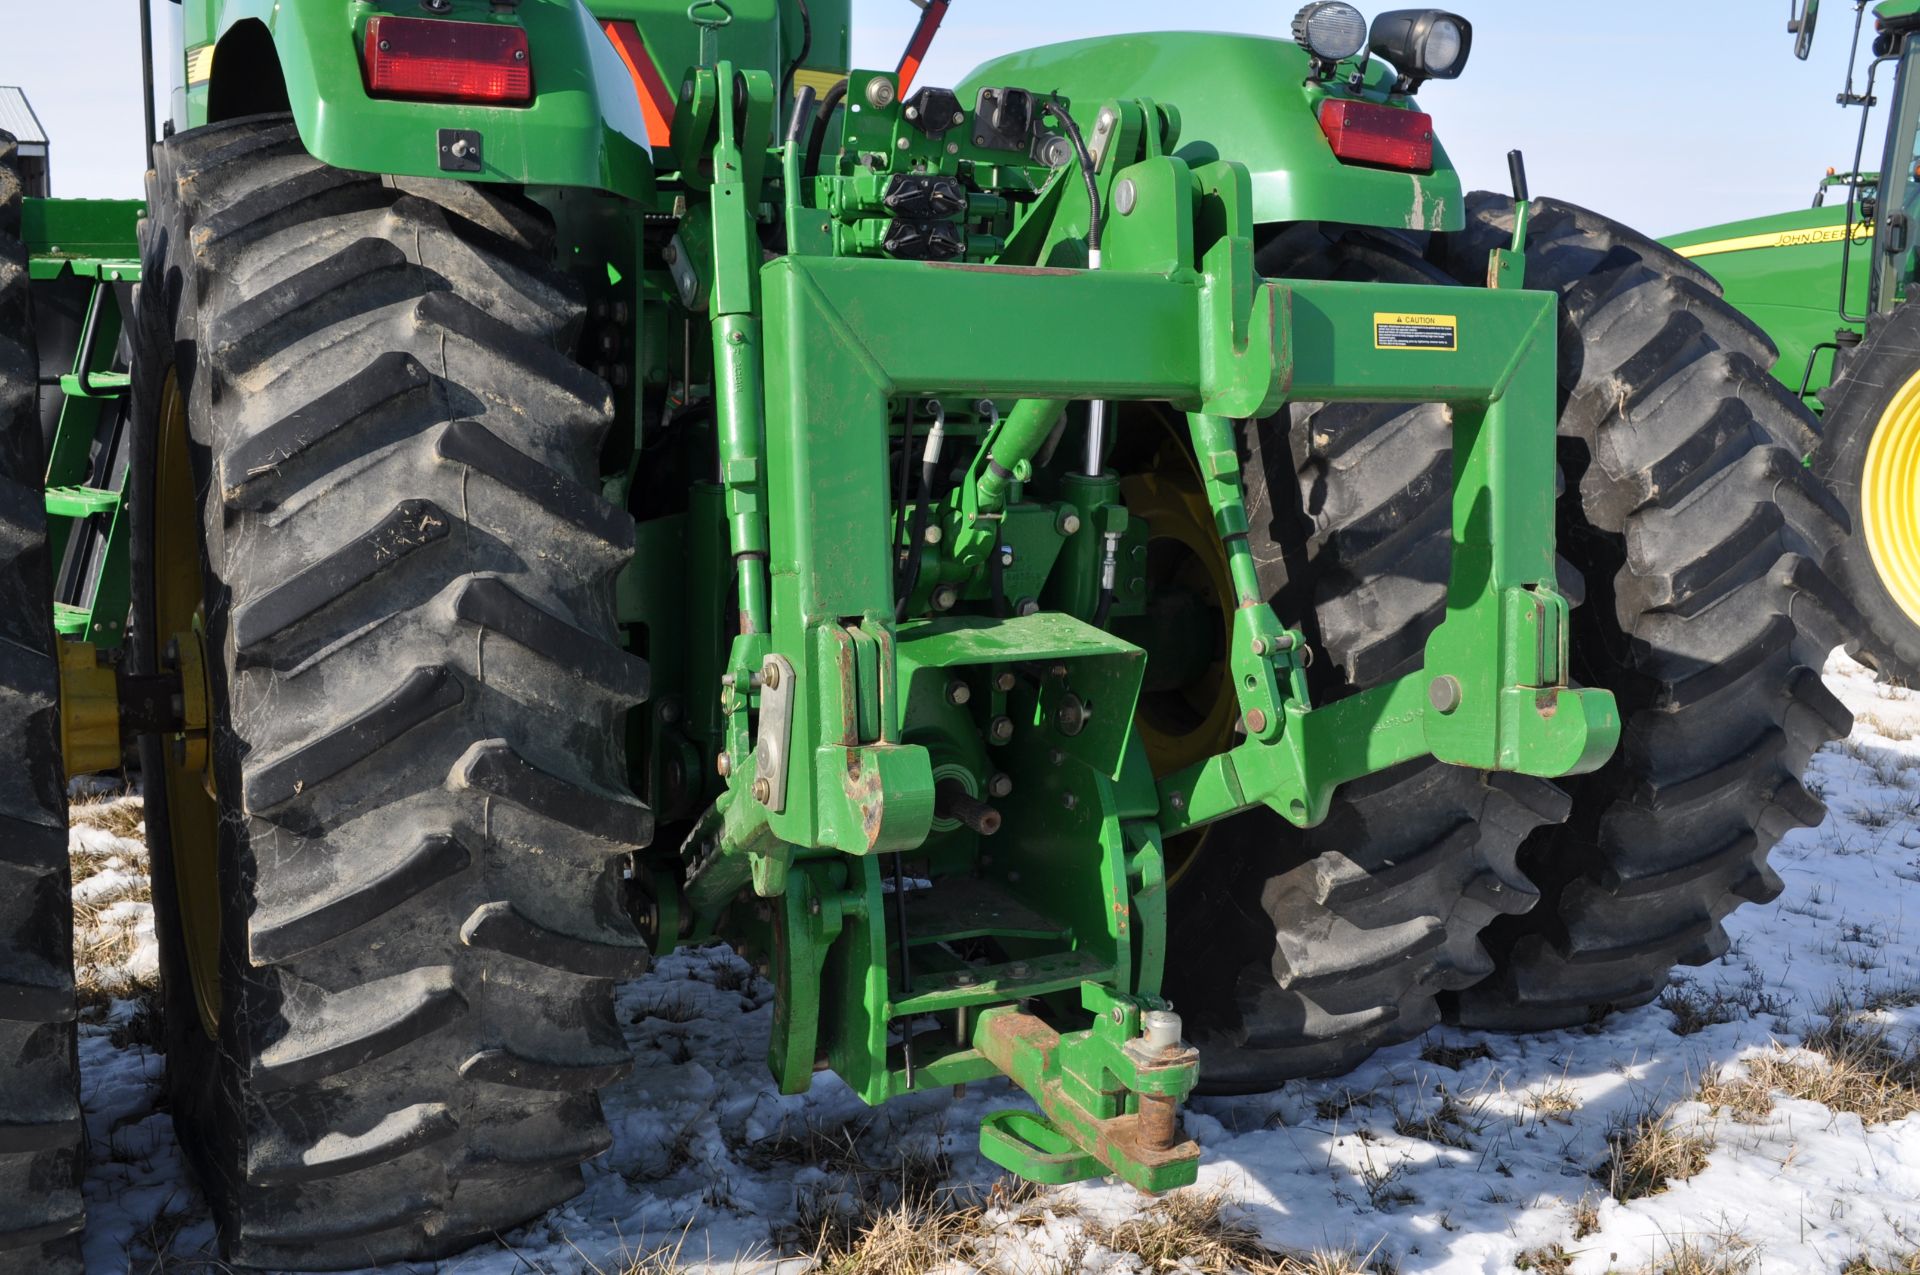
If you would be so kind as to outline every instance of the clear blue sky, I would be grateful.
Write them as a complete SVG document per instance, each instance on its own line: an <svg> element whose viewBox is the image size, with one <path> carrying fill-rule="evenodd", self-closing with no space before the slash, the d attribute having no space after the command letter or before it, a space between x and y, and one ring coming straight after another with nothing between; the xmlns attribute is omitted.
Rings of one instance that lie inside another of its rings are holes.
<svg viewBox="0 0 1920 1275"><path fill-rule="evenodd" d="M1572 199L1657 234L1806 204L1823 169L1850 164L1858 115L1833 105L1846 71L1853 5L1829 0L1812 61L1793 60L1782 0L1460 0L1456 8L1476 25L1472 61L1459 82L1429 84L1421 99L1470 186L1505 187L1504 153L1517 145L1526 152L1533 191ZM0 84L23 84L53 140L55 192L71 197L140 194L137 0L0 0ZM1177 6L1129 0L955 0L920 82L954 83L985 57L1023 47L1100 33L1185 28L1284 34L1295 5L1289 0L1192 0ZM856 65L892 66L919 12L908 0L856 0ZM1369 15L1402 0L1360 5ZM1877 143L1866 166L1877 167Z"/></svg>

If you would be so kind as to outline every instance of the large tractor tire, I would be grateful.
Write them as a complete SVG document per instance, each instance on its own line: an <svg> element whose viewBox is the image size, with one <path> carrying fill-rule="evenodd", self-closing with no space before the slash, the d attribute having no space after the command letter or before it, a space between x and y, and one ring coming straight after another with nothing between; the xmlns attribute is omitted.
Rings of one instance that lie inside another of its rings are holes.
<svg viewBox="0 0 1920 1275"><path fill-rule="evenodd" d="M1909 303L1871 321L1864 341L1847 355L1838 380L1823 394L1825 409L1813 467L1850 515L1853 534L1839 546L1832 563L1833 573L1859 611L1864 625L1848 649L1885 678L1910 687L1920 683L1920 440L1920 306Z"/></svg>
<svg viewBox="0 0 1920 1275"><path fill-rule="evenodd" d="M646 666L618 645L612 580L634 547L631 519L597 495L598 457L613 414L609 388L572 359L585 309L579 288L555 267L550 218L515 189L341 172L309 157L289 119L272 115L179 133L155 149L137 314L133 659L139 672L178 671L186 694L186 731L143 740L175 1122L236 1263L323 1270L444 1255L541 1213L581 1188L580 1164L610 1145L597 1093L632 1065L613 1015L613 981L639 973L647 954L623 904L621 859L651 836L651 814L626 789L623 716L646 693Z"/></svg>
<svg viewBox="0 0 1920 1275"><path fill-rule="evenodd" d="M1495 968L1478 937L1495 917L1527 910L1539 896L1515 862L1521 844L1535 828L1566 817L1567 798L1550 782L1415 761L1340 788L1326 822L1305 832L1261 808L1208 829L1173 882L1166 988L1202 1054L1201 1083L1210 1093L1267 1089L1297 1076L1338 1074L1380 1047L1416 1037L1441 1021L1439 996L1482 980ZM1309 670L1317 703L1331 701L1418 668L1426 636L1440 620L1449 553L1451 432L1440 407L1298 404L1243 433L1250 543L1263 587L1281 618L1301 625L1319 658ZM1333 278L1433 285L1453 281L1399 240L1362 234L1331 240L1309 225L1263 247L1259 268L1269 277Z"/></svg>
<svg viewBox="0 0 1920 1275"><path fill-rule="evenodd" d="M1776 352L1763 333L1723 301L1713 280L1661 245L1587 210L1552 200L1533 202L1526 285L1560 296L1561 464L1566 483L1557 514L1560 549L1586 577L1586 604L1574 613L1573 675L1616 694L1624 728L1619 750L1599 771L1564 782L1574 804L1566 824L1534 834L1519 861L1543 896L1532 912L1497 919L1484 938L1499 967L1492 977L1459 995L1451 1009L1467 1025L1522 1029L1568 1026L1657 998L1675 965L1701 965L1727 950L1723 919L1741 903L1771 901L1782 887L1766 856L1786 831L1819 822L1825 808L1799 781L1815 749L1850 730L1851 715L1820 679L1826 656L1852 632L1858 618L1825 569L1845 534L1845 514L1801 461L1815 442L1804 410L1768 373ZM1511 238L1512 201L1482 192L1469 198L1467 229L1432 248L1462 282L1485 278L1487 250Z"/></svg>
<svg viewBox="0 0 1920 1275"><path fill-rule="evenodd" d="M1824 813L1798 779L1815 747L1848 729L1849 716L1818 677L1825 655L1848 633L1850 610L1823 570L1845 518L1797 460L1812 443L1800 410L1765 372L1772 351L1697 270L1645 238L1578 208L1538 202L1527 283L1562 295L1560 586L1576 604L1572 652L1577 680L1614 691L1623 713L1623 744L1602 770L1556 784L1417 762L1345 787L1323 827L1301 834L1262 816L1225 823L1173 890L1169 993L1194 1026L1207 1087L1245 1090L1342 1065L1449 1015L1471 1025L1526 1028L1568 1025L1657 997L1675 964L1706 962L1726 948L1721 922L1736 905L1778 894L1765 854L1781 834ZM1446 414L1435 406L1307 404L1249 428L1245 445L1250 537L1270 598L1322 654L1314 694L1325 703L1417 668L1425 639L1444 616L1452 444ZM1302 224L1278 234L1260 250L1263 275L1475 286L1485 281L1488 250L1511 234L1510 202L1476 195L1467 231L1422 245L1380 231Z"/></svg>
<svg viewBox="0 0 1920 1275"><path fill-rule="evenodd" d="M14 170L15 138L0 132L0 1271L78 1271L78 1235L84 1219L79 1183L84 1164L77 1053L65 786L58 718L59 692L44 495L45 462L37 408L37 363L28 303L27 259L20 238L22 188Z"/></svg>

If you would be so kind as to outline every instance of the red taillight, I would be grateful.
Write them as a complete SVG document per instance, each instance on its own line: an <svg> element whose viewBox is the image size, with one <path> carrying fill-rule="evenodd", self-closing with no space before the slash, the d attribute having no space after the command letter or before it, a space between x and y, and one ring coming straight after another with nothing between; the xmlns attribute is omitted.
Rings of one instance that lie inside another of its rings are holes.
<svg viewBox="0 0 1920 1275"><path fill-rule="evenodd" d="M1432 168L1433 150L1432 117L1425 113L1361 101L1330 98L1323 101L1318 112L1319 122L1336 156L1343 160L1409 170L1428 170Z"/></svg>
<svg viewBox="0 0 1920 1275"><path fill-rule="evenodd" d="M369 92L401 98L497 103L524 103L531 98L530 54L526 32L517 26L382 16L369 20L364 45Z"/></svg>

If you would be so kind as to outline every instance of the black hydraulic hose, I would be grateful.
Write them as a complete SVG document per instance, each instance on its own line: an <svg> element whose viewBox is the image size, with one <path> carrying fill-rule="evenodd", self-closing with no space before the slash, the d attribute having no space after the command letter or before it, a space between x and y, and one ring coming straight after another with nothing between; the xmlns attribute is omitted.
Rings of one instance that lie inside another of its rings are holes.
<svg viewBox="0 0 1920 1275"><path fill-rule="evenodd" d="M845 97L847 90L847 80L843 78L838 81L821 97L815 117L801 173L803 181L817 175L829 125L836 109Z"/></svg>
<svg viewBox="0 0 1920 1275"><path fill-rule="evenodd" d="M786 142L788 146L797 144L808 122L814 104L815 96L811 86L803 86L799 94L795 97L786 134Z"/></svg>
<svg viewBox="0 0 1920 1275"><path fill-rule="evenodd" d="M1107 628L1109 616L1114 599L1114 590L1109 587L1103 587L1100 593L1092 622L1095 627L1103 630Z"/></svg>
<svg viewBox="0 0 1920 1275"><path fill-rule="evenodd" d="M1048 100L1042 108L1044 113L1053 115L1064 128L1074 148L1089 201L1089 223L1087 237L1089 254L1099 253L1103 222L1093 160L1077 125L1065 107L1055 100Z"/></svg>
<svg viewBox="0 0 1920 1275"><path fill-rule="evenodd" d="M812 30L810 12L806 0L796 0L802 24L802 37L800 49L787 68L781 83L781 95L785 96L790 90L795 74L810 54L812 41Z"/></svg>
<svg viewBox="0 0 1920 1275"><path fill-rule="evenodd" d="M934 454L934 459L923 459L920 471L919 498L915 505L908 536L906 568L906 577L896 599L896 622L904 620L909 602L917 587L921 572L922 551L935 484L937 465L937 452L940 445L941 427L937 419L929 434L928 451Z"/></svg>

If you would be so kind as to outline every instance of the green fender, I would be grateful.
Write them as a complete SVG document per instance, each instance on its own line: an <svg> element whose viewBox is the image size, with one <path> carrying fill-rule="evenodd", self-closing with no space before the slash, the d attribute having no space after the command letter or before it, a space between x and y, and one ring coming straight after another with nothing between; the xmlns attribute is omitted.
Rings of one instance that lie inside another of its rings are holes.
<svg viewBox="0 0 1920 1275"><path fill-rule="evenodd" d="M528 32L535 96L530 105L513 107L375 99L366 92L359 53L368 19L382 15L426 17L419 5L365 0L321 4L306 0L186 0L184 65L176 71L186 85L187 125L207 123L221 102L257 103L271 77L262 40L269 37L301 140L315 157L336 167L389 174L601 189L647 203L653 196L653 172L644 121L633 81L609 40L580 0L523 0L515 9L496 13L488 0L455 0L447 17L455 20L517 24ZM470 129L482 134L482 170L471 174L441 168L439 130Z"/></svg>
<svg viewBox="0 0 1920 1275"><path fill-rule="evenodd" d="M1315 115L1326 89L1308 81L1308 56L1290 41L1255 36L1190 32L1167 32L1098 37L1049 45L993 59L970 73L961 86L962 100L971 104L980 86L1008 85L1067 96L1084 131L1092 131L1092 111L1111 98L1147 98L1176 107L1181 124L1178 155L1193 165L1225 157L1244 164L1251 172L1254 219L1259 223L1320 220L1428 231L1459 230L1465 223L1460 177L1436 139L1433 171L1419 174L1342 163L1334 156ZM1393 75L1376 59L1367 72L1366 97L1381 102Z"/></svg>

